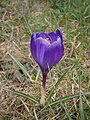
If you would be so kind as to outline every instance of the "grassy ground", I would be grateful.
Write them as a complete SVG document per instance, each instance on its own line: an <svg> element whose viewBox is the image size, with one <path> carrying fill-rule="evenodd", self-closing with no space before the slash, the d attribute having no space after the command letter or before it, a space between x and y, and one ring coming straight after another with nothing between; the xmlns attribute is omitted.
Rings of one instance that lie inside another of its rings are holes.
<svg viewBox="0 0 90 120"><path fill-rule="evenodd" d="M16 0L0 0L0 10L1 8L0 15L1 19L0 20L0 31L1 29L0 36L0 120L90 120L90 74L89 76L90 68L90 37L89 39L90 31L90 25L89 21L90 17L90 0L84 0L86 1L80 0L52 0L46 1L40 0L34 1L36 0L22 0L24 1ZM41 106L39 103L40 97L40 82L42 78L41 73L37 65L33 59L30 52L29 47L31 34L36 31L39 32L43 31L47 32L54 31L58 28L62 31L63 35L65 49L65 53L63 58L60 63L53 68L48 75L47 82L46 86L47 86L46 90L47 94L47 100L45 106Z"/></svg>

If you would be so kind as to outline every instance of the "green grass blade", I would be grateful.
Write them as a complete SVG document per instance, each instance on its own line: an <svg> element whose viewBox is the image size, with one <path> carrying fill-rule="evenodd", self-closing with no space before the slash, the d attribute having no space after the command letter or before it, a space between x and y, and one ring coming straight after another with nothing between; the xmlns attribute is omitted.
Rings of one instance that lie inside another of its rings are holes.
<svg viewBox="0 0 90 120"><path fill-rule="evenodd" d="M69 120L72 120L71 116L69 115L68 111L62 102L62 100L60 103L63 108L64 109Z"/></svg>
<svg viewBox="0 0 90 120"><path fill-rule="evenodd" d="M79 85L79 94L80 102L79 106L80 112L80 120L85 120L84 117L84 112L83 108L82 97L84 96L81 96L81 83L82 77L81 79L82 75L81 77L79 73L78 75Z"/></svg>
<svg viewBox="0 0 90 120"><path fill-rule="evenodd" d="M31 81L31 77L26 69L15 57L10 53L8 53L9 55L17 65L21 68L25 75L29 77Z"/></svg>
<svg viewBox="0 0 90 120"><path fill-rule="evenodd" d="M40 73L41 71L39 67L38 70L36 77L36 80L37 82L40 75Z"/></svg>
<svg viewBox="0 0 90 120"><path fill-rule="evenodd" d="M46 100L47 102L49 98L50 99L53 94L54 91L58 86L65 76L68 71L69 70L67 70L56 83L51 89L48 95L46 96L48 96Z"/></svg>
<svg viewBox="0 0 90 120"><path fill-rule="evenodd" d="M27 99L31 101L32 103L37 104L39 103L36 99L31 96L24 93L12 90L8 89L3 89L6 91L10 92L14 94L22 97Z"/></svg>
<svg viewBox="0 0 90 120"><path fill-rule="evenodd" d="M61 97L55 101L48 105L51 106L58 104L62 101L64 101L72 99L80 96L80 94L73 94L75 95L64 96L66 97ZM86 93L81 93L81 97L83 95L90 95L90 92L84 92Z"/></svg>
<svg viewBox="0 0 90 120"><path fill-rule="evenodd" d="M84 117L84 112L83 108L82 99L81 92L80 94L80 120L85 120Z"/></svg>
<svg viewBox="0 0 90 120"><path fill-rule="evenodd" d="M24 14L24 6L22 6L22 17L24 21L27 32L29 35L32 35L32 31L29 24L28 23L28 22Z"/></svg>
<svg viewBox="0 0 90 120"><path fill-rule="evenodd" d="M4 32L0 32L0 36L10 36L8 34Z"/></svg>

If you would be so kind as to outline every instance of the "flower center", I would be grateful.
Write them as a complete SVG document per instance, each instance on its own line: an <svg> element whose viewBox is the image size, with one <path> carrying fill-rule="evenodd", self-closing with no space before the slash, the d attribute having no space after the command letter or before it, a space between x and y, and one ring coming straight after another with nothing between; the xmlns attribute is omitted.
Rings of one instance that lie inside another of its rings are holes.
<svg viewBox="0 0 90 120"><path fill-rule="evenodd" d="M50 39L49 38L45 38L46 41L50 43Z"/></svg>

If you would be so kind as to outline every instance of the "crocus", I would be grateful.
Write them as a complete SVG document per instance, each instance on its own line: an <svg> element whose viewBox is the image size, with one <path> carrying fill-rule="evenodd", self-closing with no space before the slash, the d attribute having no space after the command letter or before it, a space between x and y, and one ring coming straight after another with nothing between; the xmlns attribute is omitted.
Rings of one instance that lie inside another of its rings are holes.
<svg viewBox="0 0 90 120"><path fill-rule="evenodd" d="M41 103L43 103L42 101L46 101L44 100L45 98L45 87L47 74L52 67L60 61L64 53L64 48L62 34L60 30L58 29L57 28L56 33L52 32L51 32L47 34L44 32L39 33L35 32L33 33L31 37L31 41L30 45L31 53L34 59L39 66L42 72L43 77L41 89L41 99Z"/></svg>

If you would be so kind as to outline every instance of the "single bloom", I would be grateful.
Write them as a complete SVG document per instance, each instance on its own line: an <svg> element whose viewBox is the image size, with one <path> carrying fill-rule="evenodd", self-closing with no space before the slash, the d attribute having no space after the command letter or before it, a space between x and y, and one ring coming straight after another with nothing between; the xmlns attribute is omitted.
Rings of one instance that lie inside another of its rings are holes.
<svg viewBox="0 0 90 120"><path fill-rule="evenodd" d="M64 54L64 48L62 34L60 30L58 29L57 28L56 33L52 32L51 32L47 34L44 32L39 33L35 32L33 33L31 37L31 41L30 45L31 53L35 61L36 61L40 68L42 72L43 76L42 84L43 88L45 88L46 78L48 72L53 66L59 62Z"/></svg>
<svg viewBox="0 0 90 120"><path fill-rule="evenodd" d="M51 32L47 34L43 32L40 33L34 32L31 37L31 42L30 46L32 55L34 59L40 67L43 73L47 73L53 66L59 62L62 57L64 53L64 49L62 35L61 31L58 29L57 28L56 33L52 32Z"/></svg>

